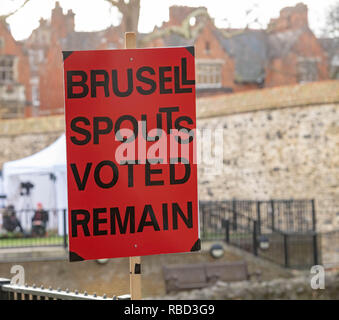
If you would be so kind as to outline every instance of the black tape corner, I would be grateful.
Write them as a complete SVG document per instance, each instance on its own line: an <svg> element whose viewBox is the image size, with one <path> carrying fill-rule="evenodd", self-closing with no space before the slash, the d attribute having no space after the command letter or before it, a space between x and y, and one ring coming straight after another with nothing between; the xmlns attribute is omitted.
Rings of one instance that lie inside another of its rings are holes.
<svg viewBox="0 0 339 320"><path fill-rule="evenodd" d="M135 264L135 267L134 274L141 274L141 264Z"/></svg>
<svg viewBox="0 0 339 320"><path fill-rule="evenodd" d="M199 251L201 248L201 241L199 238L194 244L191 249L190 251L192 252L197 251Z"/></svg>
<svg viewBox="0 0 339 320"><path fill-rule="evenodd" d="M83 258L76 253L71 251L69 253L69 261L71 262L82 261L85 259Z"/></svg>
<svg viewBox="0 0 339 320"><path fill-rule="evenodd" d="M64 61L74 52L72 51L62 51L63 57L63 61Z"/></svg>
<svg viewBox="0 0 339 320"><path fill-rule="evenodd" d="M194 46L188 46L186 47L185 47L188 52L194 57L195 55L195 50Z"/></svg>

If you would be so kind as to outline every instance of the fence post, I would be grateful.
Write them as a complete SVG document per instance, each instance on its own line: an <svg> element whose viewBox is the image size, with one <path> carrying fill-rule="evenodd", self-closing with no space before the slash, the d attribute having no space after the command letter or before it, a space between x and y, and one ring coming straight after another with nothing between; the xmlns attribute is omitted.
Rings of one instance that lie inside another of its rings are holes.
<svg viewBox="0 0 339 320"><path fill-rule="evenodd" d="M0 278L0 300L9 300L9 297L8 292L3 291L2 287L4 286L2 285L10 284L10 280L5 278Z"/></svg>
<svg viewBox="0 0 339 320"><path fill-rule="evenodd" d="M257 215L258 231L259 236L261 233L261 202L259 201L257 201Z"/></svg>
<svg viewBox="0 0 339 320"><path fill-rule="evenodd" d="M275 219L274 204L274 200L269 201L271 202L271 228L274 232L275 228Z"/></svg>
<svg viewBox="0 0 339 320"><path fill-rule="evenodd" d="M295 228L295 224L293 215L293 211L291 209L291 205L293 202L293 200L291 199L289 200L287 200L286 203L287 212L288 216L287 227L286 231L296 231Z"/></svg>
<svg viewBox="0 0 339 320"><path fill-rule="evenodd" d="M200 208L201 208L202 218L202 232L203 238L206 238L206 207L205 205L201 205Z"/></svg>
<svg viewBox="0 0 339 320"><path fill-rule="evenodd" d="M318 234L314 233L313 238L313 251L314 265L318 265L319 263L318 252L317 235Z"/></svg>
<svg viewBox="0 0 339 320"><path fill-rule="evenodd" d="M312 212L312 229L315 233L316 231L316 218L315 203L314 199L311 200Z"/></svg>
<svg viewBox="0 0 339 320"><path fill-rule="evenodd" d="M317 265L318 265L319 261L318 256L318 249L316 227L316 215L315 204L315 200L313 199L311 200L312 212L312 221L313 239L313 252L314 264Z"/></svg>
<svg viewBox="0 0 339 320"><path fill-rule="evenodd" d="M232 200L232 204L233 220L233 230L237 230L237 219L236 204L236 200L234 199Z"/></svg>
<svg viewBox="0 0 339 320"><path fill-rule="evenodd" d="M225 229L225 242L228 243L230 242L229 235L229 221L230 220L227 219L223 220L223 225Z"/></svg>
<svg viewBox="0 0 339 320"><path fill-rule="evenodd" d="M66 220L67 216L67 209L63 209L63 231L64 247L66 250L67 246L67 230L66 226L67 224Z"/></svg>
<svg viewBox="0 0 339 320"><path fill-rule="evenodd" d="M258 255L257 240L257 227L258 223L257 221L253 221L253 253L256 257Z"/></svg>
<svg viewBox="0 0 339 320"><path fill-rule="evenodd" d="M284 243L283 241L284 245L284 263L286 268L289 267L289 263L288 250L288 236L289 235L285 234L283 236Z"/></svg>

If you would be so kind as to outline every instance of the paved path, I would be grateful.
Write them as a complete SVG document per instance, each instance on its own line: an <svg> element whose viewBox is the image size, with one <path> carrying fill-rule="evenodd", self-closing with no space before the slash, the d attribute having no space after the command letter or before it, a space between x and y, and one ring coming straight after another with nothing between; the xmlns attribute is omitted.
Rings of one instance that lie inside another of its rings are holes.
<svg viewBox="0 0 339 320"><path fill-rule="evenodd" d="M48 247L38 247L16 248L0 248L0 262L10 262L31 261L57 260L64 260L68 258L68 252L63 247L59 246L52 246Z"/></svg>

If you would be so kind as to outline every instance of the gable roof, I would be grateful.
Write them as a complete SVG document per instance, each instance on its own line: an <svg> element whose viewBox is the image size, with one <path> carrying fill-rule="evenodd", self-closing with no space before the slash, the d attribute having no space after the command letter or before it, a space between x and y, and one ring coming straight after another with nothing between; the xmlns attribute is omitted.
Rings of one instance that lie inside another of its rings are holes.
<svg viewBox="0 0 339 320"><path fill-rule="evenodd" d="M291 50L301 35L303 33L307 31L306 28L299 28L301 29L288 30L280 32L276 32L268 34L267 38L269 51L269 58L272 59L286 56Z"/></svg>
<svg viewBox="0 0 339 320"><path fill-rule="evenodd" d="M248 29L242 30L233 30L233 33L228 30L216 29L213 31L217 38L228 55L234 59L235 63L235 74L234 76L235 82L242 83L261 83L265 78L265 70L271 59L280 58L284 57L293 50L293 48L302 34L306 32L311 32L308 27L304 27L298 29L269 33L264 30L254 30Z"/></svg>
<svg viewBox="0 0 339 320"><path fill-rule="evenodd" d="M260 30L245 30L232 36L225 36L221 30L215 29L214 33L224 49L235 61L235 81L239 83L261 83L265 78L265 68L268 58L268 49L266 33Z"/></svg>
<svg viewBox="0 0 339 320"><path fill-rule="evenodd" d="M194 44L194 39L188 39L182 36L177 34L171 33L171 34L164 37L163 39L165 46L189 46Z"/></svg>
<svg viewBox="0 0 339 320"><path fill-rule="evenodd" d="M95 50L101 44L104 39L105 34L105 30L101 31L91 32L72 32L67 35L67 37L60 40L60 43L63 50L73 51L74 50Z"/></svg>

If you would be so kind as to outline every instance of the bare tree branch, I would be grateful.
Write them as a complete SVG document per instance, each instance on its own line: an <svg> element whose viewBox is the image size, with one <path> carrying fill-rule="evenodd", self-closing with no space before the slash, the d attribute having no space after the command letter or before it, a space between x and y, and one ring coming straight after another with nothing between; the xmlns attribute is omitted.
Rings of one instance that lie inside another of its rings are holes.
<svg viewBox="0 0 339 320"><path fill-rule="evenodd" d="M16 13L24 7L27 3L31 1L32 0L25 0L18 8L14 10L7 14L3 15L0 16L0 20L4 20L3 21L5 20Z"/></svg>
<svg viewBox="0 0 339 320"><path fill-rule="evenodd" d="M122 0L104 0L113 6L117 7L119 10L119 11L124 9L126 5L124 1Z"/></svg>
<svg viewBox="0 0 339 320"><path fill-rule="evenodd" d="M327 37L338 38L339 36L339 1L338 1L331 6L328 9L326 17L326 22L325 26L322 31L323 35L323 36Z"/></svg>
<svg viewBox="0 0 339 320"><path fill-rule="evenodd" d="M142 44L146 44L151 41L158 38L172 34L177 34L187 39L195 38L202 28L203 28L204 24L202 21L193 28L190 24L191 18L199 16L204 16L209 17L207 10L199 8L190 13L182 22L181 26L170 26L166 28L158 29L155 30L151 33L147 35L141 40Z"/></svg>
<svg viewBox="0 0 339 320"><path fill-rule="evenodd" d="M121 13L123 17L122 20L121 24L125 32L129 31L137 33L138 31L138 27L140 11L140 0L131 0L127 2L123 0L104 0L107 2L118 9Z"/></svg>

